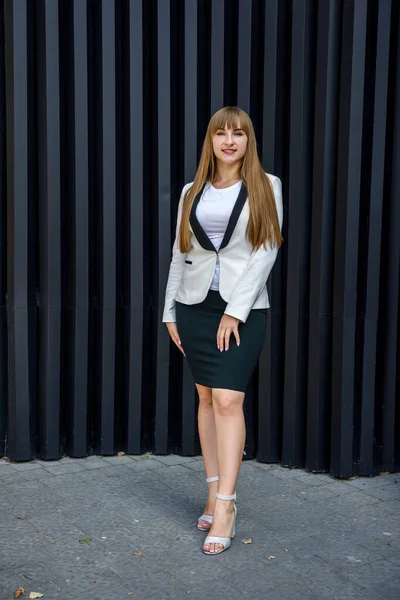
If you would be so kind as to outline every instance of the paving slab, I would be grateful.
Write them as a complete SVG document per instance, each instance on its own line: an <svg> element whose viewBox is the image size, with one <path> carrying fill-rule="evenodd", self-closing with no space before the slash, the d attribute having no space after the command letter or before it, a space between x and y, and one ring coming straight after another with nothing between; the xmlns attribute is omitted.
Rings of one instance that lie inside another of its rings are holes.
<svg viewBox="0 0 400 600"><path fill-rule="evenodd" d="M237 488L238 508L237 534L229 551L214 557L203 555L201 548L205 535L196 529L196 520L203 510L207 489L202 457L158 456L154 455L130 456L126 455L109 457L63 458L57 461L36 460L30 463L14 463L0 458L0 539L7 542L0 545L0 600L11 600L19 585L25 588L24 599L31 591L42 592L44 600L92 600L132 598L139 600L209 600L343 600L398 600L400 596L400 476L396 474L339 481L327 474L319 474L246 460L242 466Z"/></svg>
<svg viewBox="0 0 400 600"><path fill-rule="evenodd" d="M121 456L115 455L117 456L106 456L102 458L102 460L109 464L114 465L112 464L119 465L128 464L138 459L134 456L128 455L119 455Z"/></svg>

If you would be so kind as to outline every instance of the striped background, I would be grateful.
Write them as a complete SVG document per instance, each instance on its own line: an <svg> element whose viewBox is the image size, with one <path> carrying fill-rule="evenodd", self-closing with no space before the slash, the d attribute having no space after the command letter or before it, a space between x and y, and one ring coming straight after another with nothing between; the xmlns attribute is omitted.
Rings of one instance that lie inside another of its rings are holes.
<svg viewBox="0 0 400 600"><path fill-rule="evenodd" d="M161 318L178 198L183 184L193 178L208 119L222 105L237 104L250 113L255 126L264 168L282 178L284 195L284 243L272 276L268 336L257 373L246 397L247 457L346 476L396 470L400 467L399 296L400 262L400 63L399 2L385 0L0 0L0 453L17 460L118 452L197 453L196 400L190 373L171 344Z"/></svg>

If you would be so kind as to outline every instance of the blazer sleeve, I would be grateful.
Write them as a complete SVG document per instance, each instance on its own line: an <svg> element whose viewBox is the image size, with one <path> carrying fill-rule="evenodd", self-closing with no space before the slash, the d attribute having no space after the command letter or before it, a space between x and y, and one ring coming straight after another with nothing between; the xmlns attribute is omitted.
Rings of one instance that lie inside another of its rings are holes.
<svg viewBox="0 0 400 600"><path fill-rule="evenodd" d="M181 253L179 247L179 231L181 220L183 201L185 195L191 184L186 184L183 189L179 200L175 240L173 245L172 254L172 259L170 265L169 274L166 289L164 308L162 322L176 322L175 309L175 298L182 276L184 267L184 263L186 255Z"/></svg>
<svg viewBox="0 0 400 600"><path fill-rule="evenodd" d="M225 314L232 316L243 322L245 322L260 292L265 285L275 262L279 249L268 244L253 252L249 260L247 267L232 291L227 305L225 310ZM281 180L276 176L273 181L273 185L280 229L282 230L283 215L282 188Z"/></svg>

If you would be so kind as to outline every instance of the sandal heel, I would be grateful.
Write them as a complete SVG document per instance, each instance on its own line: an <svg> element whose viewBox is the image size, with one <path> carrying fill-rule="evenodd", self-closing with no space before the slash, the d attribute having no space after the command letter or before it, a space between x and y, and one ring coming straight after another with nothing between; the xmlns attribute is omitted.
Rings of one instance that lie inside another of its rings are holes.
<svg viewBox="0 0 400 600"><path fill-rule="evenodd" d="M222 549L215 552L206 551L203 546L203 553L209 555L216 555L220 554L229 548L231 544L231 540L235 537L236 533L236 521L237 511L236 504L234 504L234 510L235 516L231 536L227 538L216 536L207 536L204 545L213 543L222 545L224 547ZM219 499L228 501L232 500L236 501L236 493L230 496L227 496L217 493L216 496Z"/></svg>
<svg viewBox="0 0 400 600"><path fill-rule="evenodd" d="M213 521L213 517L212 515L202 514L198 519L197 530L202 531L208 532L210 529ZM213 476L215 477L206 478L207 484L215 482L219 480L219 476ZM202 521L200 520L208 522L210 525L210 527L204 528L199 526L199 521Z"/></svg>

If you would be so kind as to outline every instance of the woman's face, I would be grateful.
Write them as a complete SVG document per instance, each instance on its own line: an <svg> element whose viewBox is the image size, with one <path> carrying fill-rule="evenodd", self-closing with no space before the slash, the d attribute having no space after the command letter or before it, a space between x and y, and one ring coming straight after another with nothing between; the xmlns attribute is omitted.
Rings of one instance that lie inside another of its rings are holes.
<svg viewBox="0 0 400 600"><path fill-rule="evenodd" d="M245 133L240 127L240 122L237 129L228 129L227 127L217 130L212 139L214 153L217 159L226 164L233 164L238 161L241 161L246 151L248 138Z"/></svg>

